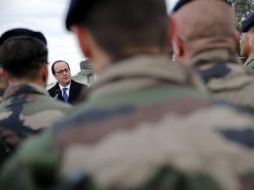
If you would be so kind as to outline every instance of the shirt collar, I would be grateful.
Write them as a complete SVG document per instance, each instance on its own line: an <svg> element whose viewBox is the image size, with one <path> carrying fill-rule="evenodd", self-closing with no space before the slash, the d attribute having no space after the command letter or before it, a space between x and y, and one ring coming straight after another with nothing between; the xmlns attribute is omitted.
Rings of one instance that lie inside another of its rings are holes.
<svg viewBox="0 0 254 190"><path fill-rule="evenodd" d="M46 88L41 87L41 86L31 83L21 83L13 85L12 85L7 88L3 95L4 99L7 99L11 97L20 95L21 94L33 94L48 95L45 89Z"/></svg>
<svg viewBox="0 0 254 190"><path fill-rule="evenodd" d="M212 62L217 63L224 63L228 62L238 64L240 63L235 52L232 52L231 50L223 48L219 49L211 49L203 51L193 56L191 60L190 61L190 65L198 66L210 63Z"/></svg>
<svg viewBox="0 0 254 190"><path fill-rule="evenodd" d="M71 81L67 86L63 87L62 84L61 86L59 82L59 85L61 92L63 88L67 88L68 91L70 89Z"/></svg>

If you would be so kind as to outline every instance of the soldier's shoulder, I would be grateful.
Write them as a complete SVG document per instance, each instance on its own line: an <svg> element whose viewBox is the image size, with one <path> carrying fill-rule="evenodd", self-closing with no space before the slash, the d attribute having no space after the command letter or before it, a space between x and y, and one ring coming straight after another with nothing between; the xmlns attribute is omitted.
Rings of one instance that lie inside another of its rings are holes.
<svg viewBox="0 0 254 190"><path fill-rule="evenodd" d="M88 86L84 84L76 81L74 79L73 81L72 79L71 84L75 86L81 87L85 88L83 87L87 87Z"/></svg>
<svg viewBox="0 0 254 190"><path fill-rule="evenodd" d="M183 106L184 108L184 103L189 103L190 107L200 106L207 103L207 96L200 93L194 89L190 87L183 87L175 85L170 86L164 85L158 86L156 87L146 88L130 90L122 90L118 92L101 92L101 94L96 94L96 96L90 97L87 101L83 102L78 106L75 109L67 118L63 120L59 126L70 126L78 120L80 124L87 125L90 123L99 123L99 121L104 120L105 121L115 117L128 118L134 115L134 113L139 113L143 110L151 114L157 109L161 109L160 113L167 112L166 106L169 110L173 104L176 106L169 111L176 112L180 111ZM145 120L147 116L144 114L140 120ZM185 109L189 111L189 109Z"/></svg>
<svg viewBox="0 0 254 190"><path fill-rule="evenodd" d="M39 96L34 96L32 97L36 99L30 103L24 104L21 111L22 113L22 118L24 122L28 125L33 127L34 128L40 128L51 127L54 123L60 119L61 119L68 113L72 111L72 106L56 100L54 98L44 95L37 95Z"/></svg>
<svg viewBox="0 0 254 190"><path fill-rule="evenodd" d="M71 110L72 108L73 107L69 104L67 104L55 99L52 97L45 95L39 95L34 97L35 99L34 104L35 108L41 109L56 110L62 111Z"/></svg>
<svg viewBox="0 0 254 190"><path fill-rule="evenodd" d="M244 64L245 69L248 71L253 71L254 69L254 58L250 60L247 60Z"/></svg>
<svg viewBox="0 0 254 190"><path fill-rule="evenodd" d="M254 166L254 153L252 149L254 144L254 140L248 140L254 134L253 120L251 115L245 114L224 105L213 105L200 108L187 113L183 112L176 114L169 112L164 113L162 116L151 121L151 115L145 121L139 122L135 125L129 126L130 122L123 121L120 126L114 127L113 122L110 127L96 128L97 136L93 132L94 128L87 129L79 127L76 131L67 131L72 135L76 134L76 141L81 136L78 134L86 134L86 137L82 136L82 141L85 145L73 143L68 144L68 149L62 149L64 158L62 169L64 176L76 171L89 170L98 182L107 187L113 187L120 184L122 189L133 187L139 187L149 183L151 179L157 179L158 184L163 182L163 175L174 178L180 176L187 180L201 184L204 179L212 187L227 187L224 189L232 189L240 184L239 176L245 178ZM58 137L55 142L56 149L65 147L66 139ZM114 159L114 166L97 167L107 163L111 163ZM207 163L213 166L213 169L207 167ZM103 125L109 125L106 121ZM192 184L186 184L187 187ZM107 155L103 154L107 151ZM124 176L129 176L128 179Z"/></svg>
<svg viewBox="0 0 254 190"><path fill-rule="evenodd" d="M240 64L228 62L229 63L225 63L225 65L228 69L229 71L227 75L223 78L223 83L227 84L229 88L231 86L235 88L239 87L240 88L247 87L253 84L254 84L254 72L250 70L245 70Z"/></svg>

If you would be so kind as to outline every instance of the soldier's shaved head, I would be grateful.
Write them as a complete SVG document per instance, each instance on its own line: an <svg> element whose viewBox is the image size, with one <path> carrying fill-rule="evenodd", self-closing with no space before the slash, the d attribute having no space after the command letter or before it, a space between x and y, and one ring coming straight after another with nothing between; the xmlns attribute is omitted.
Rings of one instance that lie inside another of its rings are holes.
<svg viewBox="0 0 254 190"><path fill-rule="evenodd" d="M229 47L234 48L234 36L235 32L234 19L234 14L233 10L225 1L221 0L193 0L183 6L179 9L173 14L173 18L175 19L177 27L177 37L182 40L186 48L193 53L197 52L205 48L222 47ZM209 43L206 42L209 41Z"/></svg>

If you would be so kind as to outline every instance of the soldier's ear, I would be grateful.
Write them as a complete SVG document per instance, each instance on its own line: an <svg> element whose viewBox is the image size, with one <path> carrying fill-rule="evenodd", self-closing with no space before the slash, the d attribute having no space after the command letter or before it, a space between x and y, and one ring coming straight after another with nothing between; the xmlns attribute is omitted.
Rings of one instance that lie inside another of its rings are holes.
<svg viewBox="0 0 254 190"><path fill-rule="evenodd" d="M237 46L240 40L240 35L238 31L235 31L234 34L234 40L235 46Z"/></svg>
<svg viewBox="0 0 254 190"><path fill-rule="evenodd" d="M174 53L175 54L177 58L181 58L184 54L184 45L182 40L176 35L173 39L173 40L172 44Z"/></svg>
<svg viewBox="0 0 254 190"><path fill-rule="evenodd" d="M10 82L8 75L8 73L2 68L0 68L0 76L3 80L5 84L6 87L8 87Z"/></svg>
<svg viewBox="0 0 254 190"><path fill-rule="evenodd" d="M179 57L180 55L180 57L183 56L184 52L184 44L182 40L182 39L179 38L179 36L176 36L177 53Z"/></svg>
<svg viewBox="0 0 254 190"><path fill-rule="evenodd" d="M41 67L39 73L40 71L40 77L43 84L45 84L45 86L46 86L48 78L48 66L45 64L44 63Z"/></svg>
<svg viewBox="0 0 254 190"><path fill-rule="evenodd" d="M170 45L170 47L172 43L175 35L176 35L176 25L175 21L173 17L169 16L168 19L168 41Z"/></svg>
<svg viewBox="0 0 254 190"><path fill-rule="evenodd" d="M170 27L171 37L171 41L174 53L178 58L183 56L184 51L183 46L184 48L183 42L179 37L177 33L177 24L174 18L175 17L171 15L170 18L170 25L169 23Z"/></svg>
<svg viewBox="0 0 254 190"><path fill-rule="evenodd" d="M78 42L83 54L85 54L83 55L89 59L90 57L91 59L91 54L89 42L89 35L86 30L82 27L78 26L72 26L71 29L72 32L74 32L77 38Z"/></svg>

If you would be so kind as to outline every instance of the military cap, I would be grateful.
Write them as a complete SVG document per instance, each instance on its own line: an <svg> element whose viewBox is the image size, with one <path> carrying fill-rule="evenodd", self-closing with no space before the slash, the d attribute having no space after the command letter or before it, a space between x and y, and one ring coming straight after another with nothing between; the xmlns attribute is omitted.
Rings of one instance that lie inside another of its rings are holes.
<svg viewBox="0 0 254 190"><path fill-rule="evenodd" d="M69 10L68 11L66 19L66 27L69 31L71 26L71 25L79 23L81 20L82 19L86 17L94 6L99 0L70 0Z"/></svg>
<svg viewBox="0 0 254 190"><path fill-rule="evenodd" d="M247 16L245 20L243 20L243 22L241 24L241 32L247 32L253 25L254 27L254 12L251 13Z"/></svg>
<svg viewBox="0 0 254 190"><path fill-rule="evenodd" d="M172 12L176 12L188 3L194 1L192 0L179 0L174 7L172 11ZM228 3L226 4L231 5L230 2L229 2L226 0L220 0L223 2Z"/></svg>
<svg viewBox="0 0 254 190"><path fill-rule="evenodd" d="M174 7L172 11L172 12L176 12L182 7L186 4L192 1L193 0L179 0Z"/></svg>
<svg viewBox="0 0 254 190"><path fill-rule="evenodd" d="M5 41L10 39L12 38L25 37L29 37L34 38L41 41L42 42L46 45L47 45L47 43L46 39L42 33L40 32L38 32L23 28L17 28L7 31L1 35L0 40L0 45L2 45Z"/></svg>

